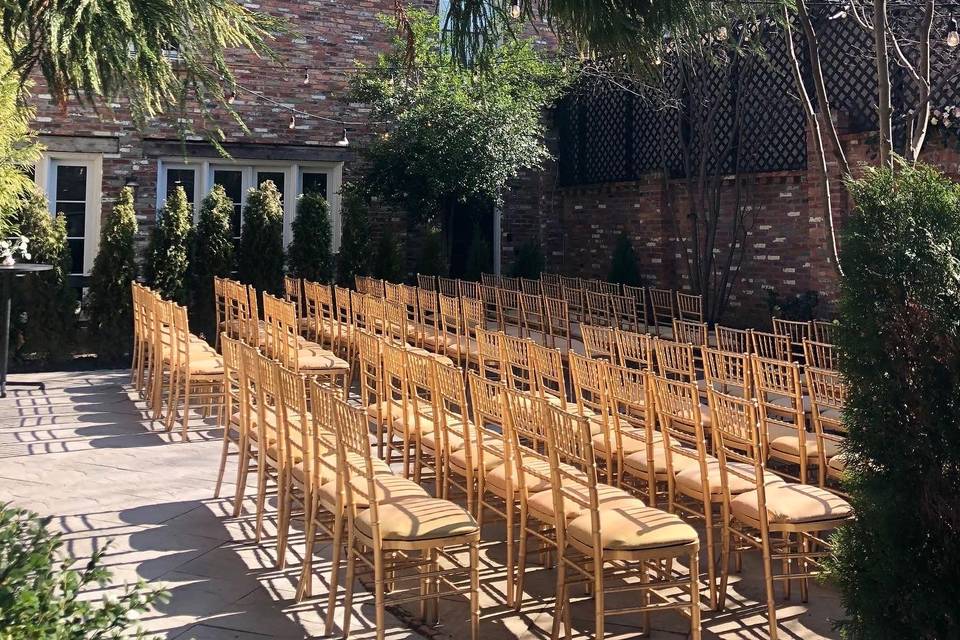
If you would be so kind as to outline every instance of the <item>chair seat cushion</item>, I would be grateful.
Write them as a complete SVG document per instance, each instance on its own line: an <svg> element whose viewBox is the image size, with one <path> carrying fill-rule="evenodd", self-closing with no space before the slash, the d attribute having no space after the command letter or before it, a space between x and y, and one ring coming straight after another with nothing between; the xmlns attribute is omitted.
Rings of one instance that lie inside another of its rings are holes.
<svg viewBox="0 0 960 640"><path fill-rule="evenodd" d="M645 430L641 429L632 429L622 428L621 433L622 435L620 445L625 456L633 454L637 452L646 452L646 442L640 438L645 438ZM602 432L594 435L592 439L594 450L599 453L607 453L606 439ZM617 447L616 435L610 432L609 439L612 451L616 451ZM640 437L634 437L622 434L627 431L639 435ZM655 438L653 442L657 442L661 437L659 433L654 433Z"/></svg>
<svg viewBox="0 0 960 640"><path fill-rule="evenodd" d="M379 504L378 509L380 534L384 540L412 541L417 540L432 540L473 534L478 532L478 525L472 516L456 504L446 500L425 496L423 497L406 497ZM372 511L368 509L359 513L355 521L358 529L368 536L372 536L371 521Z"/></svg>
<svg viewBox="0 0 960 640"><path fill-rule="evenodd" d="M773 452L779 452L794 457L799 457L800 440L796 429L779 425L768 425L769 449ZM815 459L818 454L816 433L805 432L806 441L805 445L807 454L811 459ZM828 459L839 454L839 443L834 440L824 439L824 446L825 454Z"/></svg>
<svg viewBox="0 0 960 640"><path fill-rule="evenodd" d="M701 474L700 464L694 463L676 474L676 482L678 486L700 495L702 491ZM710 494L716 496L722 495L723 492L720 461L711 457L707 462L707 483ZM748 480L735 473L728 473L727 477L731 494L735 495L756 489L756 479ZM751 465L734 462L727 462L727 468L734 468L740 473L755 479L755 473ZM764 470L763 475L765 485L782 484L783 480L774 473Z"/></svg>
<svg viewBox="0 0 960 640"><path fill-rule="evenodd" d="M189 371L191 375L209 376L222 375L224 370L223 361L219 356L213 356L198 358L191 356L189 364Z"/></svg>
<svg viewBox="0 0 960 640"><path fill-rule="evenodd" d="M333 354L333 353L318 346L300 348L297 353L297 361L301 371L326 371L331 370L348 371L350 367L349 363Z"/></svg>
<svg viewBox="0 0 960 640"><path fill-rule="evenodd" d="M375 469L376 478L375 485L380 505L396 500L414 497L428 497L428 493L422 487L411 480L393 475L388 469L384 472ZM337 482L333 480L325 483L319 488L317 497L319 501L330 509L334 508L337 503ZM366 508L368 504L367 494L369 490L365 478L355 477L351 483L354 488L353 496L359 508Z"/></svg>
<svg viewBox="0 0 960 640"><path fill-rule="evenodd" d="M852 513L852 508L846 501L831 492L812 485L800 484L780 484L765 488L767 519L772 524L797 524L823 521L827 522L848 518ZM738 495L731 500L731 509L734 516L754 522L758 520L758 495L755 490Z"/></svg>
<svg viewBox="0 0 960 640"><path fill-rule="evenodd" d="M624 469L634 475L643 475L647 474L648 464L647 455L645 449L625 456L624 461ZM658 475L667 474L666 454L662 440L654 442L653 453L654 473ZM692 458L681 455L672 455L673 470L675 474L690 466L698 464Z"/></svg>
<svg viewBox="0 0 960 640"><path fill-rule="evenodd" d="M589 490L586 484L576 484L568 483L572 486L564 486L564 499L563 503L566 519L572 520L588 509L584 505L589 504ZM639 499L621 489L603 484L597 484L598 505L601 510L634 505ZM555 522L555 511L553 499L553 489L538 492L530 496L527 503L531 515L544 522ZM570 494L577 496L580 501L573 499Z"/></svg>
<svg viewBox="0 0 960 640"><path fill-rule="evenodd" d="M655 508L645 506L640 500L636 500L636 504L619 506L612 509L604 509L599 512L600 542L603 549L620 551L633 550L645 550L689 545L699 540L696 530L677 516ZM576 518L568 525L567 532L570 537L586 547L593 547L591 514L587 513Z"/></svg>
<svg viewBox="0 0 960 640"><path fill-rule="evenodd" d="M847 458L845 452L840 452L829 458L827 466L829 471L833 472L837 475L841 474L845 471L847 464Z"/></svg>
<svg viewBox="0 0 960 640"><path fill-rule="evenodd" d="M462 470L466 470L468 466L467 458L468 450L471 457L469 465L474 469L478 469L480 456L479 446L475 441L470 448L464 447L451 453L449 462L452 467ZM483 453L483 465L486 470L492 469L503 464L503 444L501 440L491 438L486 441L487 446L492 447L494 451L485 450Z"/></svg>

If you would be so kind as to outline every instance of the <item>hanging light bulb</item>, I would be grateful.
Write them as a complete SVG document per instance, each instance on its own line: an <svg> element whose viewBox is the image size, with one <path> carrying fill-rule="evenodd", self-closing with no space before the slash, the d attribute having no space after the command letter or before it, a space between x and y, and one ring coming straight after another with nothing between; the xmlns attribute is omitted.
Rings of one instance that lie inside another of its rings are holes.
<svg viewBox="0 0 960 640"><path fill-rule="evenodd" d="M296 119L295 115L291 115L288 126L288 128L292 130L296 128Z"/></svg>
<svg viewBox="0 0 960 640"><path fill-rule="evenodd" d="M236 96L235 92L233 90L229 90L226 94L226 101L228 104L232 104L235 102Z"/></svg>
<svg viewBox="0 0 960 640"><path fill-rule="evenodd" d="M521 8L518 0L512 0L510 12L513 19L519 19L521 15Z"/></svg>
<svg viewBox="0 0 960 640"><path fill-rule="evenodd" d="M949 47L954 48L960 45L960 33L958 33L958 25L957 20L952 16L948 22L948 32L946 38L946 43Z"/></svg>
<svg viewBox="0 0 960 640"><path fill-rule="evenodd" d="M310 78L309 71L305 70L303 79L302 84L305 85L309 85L310 83Z"/></svg>
<svg viewBox="0 0 960 640"><path fill-rule="evenodd" d="M347 129L343 127L343 135L341 139L334 144L339 147L348 147L350 143L347 136Z"/></svg>

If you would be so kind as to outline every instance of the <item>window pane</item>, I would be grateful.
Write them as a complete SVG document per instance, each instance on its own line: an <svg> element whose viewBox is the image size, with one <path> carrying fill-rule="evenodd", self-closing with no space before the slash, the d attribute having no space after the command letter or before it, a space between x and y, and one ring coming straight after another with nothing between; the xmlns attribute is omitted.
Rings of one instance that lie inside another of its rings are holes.
<svg viewBox="0 0 960 640"><path fill-rule="evenodd" d="M187 200L192 204L194 199L195 174L195 170L191 169L167 169L167 174L166 197L168 198L174 193L177 186L182 186L186 193Z"/></svg>
<svg viewBox="0 0 960 640"><path fill-rule="evenodd" d="M63 213L65 217L68 237L83 238L85 234L85 217L82 211L79 213L72 213L62 210L58 213Z"/></svg>
<svg viewBox="0 0 960 640"><path fill-rule="evenodd" d="M57 165L56 192L56 200L86 201L86 185L87 167L83 166Z"/></svg>
<svg viewBox="0 0 960 640"><path fill-rule="evenodd" d="M70 273L75 274L79 274L83 273L84 243L83 239L73 239L68 241L71 254L71 262Z"/></svg>
<svg viewBox="0 0 960 640"><path fill-rule="evenodd" d="M232 232L235 237L239 237L241 228L241 216L243 191L242 186L242 171L236 170L214 170L214 184L223 186L227 196L234 202L234 209L231 219Z"/></svg>
<svg viewBox="0 0 960 640"><path fill-rule="evenodd" d="M302 177L302 193L316 193L326 198L327 196L327 174L323 173L309 172L303 172Z"/></svg>
<svg viewBox="0 0 960 640"><path fill-rule="evenodd" d="M272 181L275 185L280 193L281 200L283 199L285 192L284 184L285 174L282 172L277 172L261 171L257 173L257 180L258 186L268 180Z"/></svg>

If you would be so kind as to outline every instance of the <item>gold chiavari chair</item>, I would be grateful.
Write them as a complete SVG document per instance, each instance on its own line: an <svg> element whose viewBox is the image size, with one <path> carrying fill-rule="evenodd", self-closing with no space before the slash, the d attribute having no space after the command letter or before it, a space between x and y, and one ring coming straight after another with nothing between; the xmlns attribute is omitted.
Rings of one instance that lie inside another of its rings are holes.
<svg viewBox="0 0 960 640"><path fill-rule="evenodd" d="M677 303L677 318L689 322L704 323L703 300L702 295L686 294L678 291L676 295Z"/></svg>
<svg viewBox="0 0 960 640"><path fill-rule="evenodd" d="M520 281L521 287L521 291L523 294L542 297L543 292L540 280L535 279L521 278Z"/></svg>
<svg viewBox="0 0 960 640"><path fill-rule="evenodd" d="M486 379L505 381L506 377L506 362L503 350L502 341L504 334L496 331L489 331L478 328L475 333L477 341L479 368L479 374Z"/></svg>
<svg viewBox="0 0 960 640"><path fill-rule="evenodd" d="M711 392L711 403L716 419L716 437L723 489L723 534L719 607L723 609L729 570L729 556L732 547L738 554L752 547L761 551L764 574L769 637L774 640L778 637L774 581L786 581L787 590L793 580L799 580L804 602L807 594L807 580L818 575L821 562L829 553L828 534L850 520L853 510L843 499L821 488L808 485L769 481L769 472L764 469L763 446L753 401L715 392ZM775 574L773 568L779 561L785 569L783 573ZM740 485L751 486L750 490L741 492L732 490Z"/></svg>
<svg viewBox="0 0 960 640"><path fill-rule="evenodd" d="M520 307L521 327L524 335L539 344L545 344L547 340L547 318L542 295L521 293L519 297Z"/></svg>
<svg viewBox="0 0 960 640"><path fill-rule="evenodd" d="M836 370L815 368L808 365L805 372L811 403L811 416L817 440L819 481L819 486L825 488L827 479L840 481L847 466L846 454L842 449L842 444L846 438L846 428L842 419L842 415L846 400L847 388L840 375Z"/></svg>
<svg viewBox="0 0 960 640"><path fill-rule="evenodd" d="M406 352L402 347L381 341L380 350L381 355L382 395L381 404L386 403L390 413L384 417L386 424L386 462L392 464L394 453L399 453L402 461L402 477L411 478L414 474L413 464L416 460L418 436L417 423L409 390L406 356Z"/></svg>
<svg viewBox="0 0 960 640"><path fill-rule="evenodd" d="M559 278L559 282L560 286L566 289L570 289L583 290L583 284L581 279L577 277L571 277L560 275Z"/></svg>
<svg viewBox="0 0 960 640"><path fill-rule="evenodd" d="M259 377L258 360L260 355L257 349L238 340L233 340L238 349L239 361L237 368L239 376L239 414L237 422L240 437L238 442L239 456L234 499L233 516L238 518L243 508L243 502L249 474L252 470L259 475L261 441L259 439L261 432L259 424L259 398L258 383ZM275 439L264 446L276 445ZM276 425L275 414L271 414L273 420L272 424ZM225 351L225 363L228 356ZM232 340L224 336L224 340Z"/></svg>
<svg viewBox="0 0 960 640"><path fill-rule="evenodd" d="M458 280L444 277L438 277L437 280L438 288L438 292L442 295L455 298L459 297L459 291Z"/></svg>
<svg viewBox="0 0 960 640"><path fill-rule="evenodd" d="M460 297L475 300L480 300L481 298L479 283L471 281L458 280L459 286L459 293Z"/></svg>
<svg viewBox="0 0 960 640"><path fill-rule="evenodd" d="M520 292L512 289L497 289L498 325L502 331L510 335L525 337L525 333L522 323L522 319L520 303Z"/></svg>
<svg viewBox="0 0 960 640"><path fill-rule="evenodd" d="M259 544L263 535L263 522L265 517L267 485L271 479L279 486L284 463L283 456L283 449L279 382L279 363L262 354L256 354L255 359L256 374L255 385L257 396L256 404L257 414L256 420L257 436L257 483L255 541Z"/></svg>
<svg viewBox="0 0 960 640"><path fill-rule="evenodd" d="M349 362L353 362L356 348L356 328L352 306L352 292L346 288L334 286L334 326L333 351Z"/></svg>
<svg viewBox="0 0 960 640"><path fill-rule="evenodd" d="M608 484L619 484L615 462L619 443L614 432L614 422L610 410L611 404L608 397L605 362L571 353L569 360L571 385L577 413L589 420L593 438L593 447L595 452L603 462L603 470Z"/></svg>
<svg viewBox="0 0 960 640"><path fill-rule="evenodd" d="M542 285L547 286L554 286L559 287L561 283L559 274L552 273L542 272L539 278Z"/></svg>
<svg viewBox="0 0 960 640"><path fill-rule="evenodd" d="M477 331L485 329L483 318L483 306L479 300L462 296L460 302L466 347L466 368L475 367L479 372L482 367L480 350L477 337Z"/></svg>
<svg viewBox="0 0 960 640"><path fill-rule="evenodd" d="M653 315L653 326L658 336L665 338L672 339L672 326L673 320L676 316L674 292L671 290L654 288L647 289L650 301L650 305Z"/></svg>
<svg viewBox="0 0 960 640"><path fill-rule="evenodd" d="M561 298L545 297L543 300L546 317L547 328L546 333L546 344L552 348L558 349L565 354L572 350L573 338L567 302Z"/></svg>
<svg viewBox="0 0 960 640"><path fill-rule="evenodd" d="M447 343L445 338L442 334L442 329L438 303L438 294L434 291L420 288L418 292L419 322L422 347L437 354L442 355L446 353Z"/></svg>
<svg viewBox="0 0 960 640"><path fill-rule="evenodd" d="M583 294L586 308L586 312L584 320L586 324L601 327L614 327L612 308L612 303L610 299L610 295L606 293L586 290Z"/></svg>
<svg viewBox="0 0 960 640"><path fill-rule="evenodd" d="M443 468L442 457L444 449L445 434L436 420L437 407L436 386L434 359L427 353L418 353L407 348L404 354L407 400L409 411L407 421L412 418L415 447L415 455L413 470L413 480L420 485L424 467L433 473L435 492L439 495L441 489ZM448 367L453 365L443 364Z"/></svg>
<svg viewBox="0 0 960 640"><path fill-rule="evenodd" d="M656 456L657 448L663 460L662 436L654 429L656 419L652 387L648 382L649 372L601 362L601 372L607 388L608 411L612 419L613 428L611 432L614 437L611 443L616 452L616 470L617 486L623 486L628 477L638 480L640 485L635 482L630 484L634 489L645 496L651 506L655 506L657 493ZM640 473L628 472L626 461L632 457L640 462L632 462L632 470L641 469ZM598 442L594 435L594 448Z"/></svg>
<svg viewBox="0 0 960 640"><path fill-rule="evenodd" d="M619 284L600 280L596 280L596 290L607 295L618 295L622 292Z"/></svg>
<svg viewBox="0 0 960 640"><path fill-rule="evenodd" d="M649 332L650 327L647 304L647 298L646 289L641 286L622 285L623 292L623 296L632 300L637 314L638 321L642 319L643 324L641 330L644 332Z"/></svg>
<svg viewBox="0 0 960 640"><path fill-rule="evenodd" d="M616 362L616 333L614 329L608 326L596 326L584 324L580 326L583 342L585 355L591 358L600 359L609 362Z"/></svg>
<svg viewBox="0 0 960 640"><path fill-rule="evenodd" d="M226 279L215 276L213 278L215 323L214 328L215 335L214 340L214 348L219 351L221 333L223 329L221 324L225 321L226 315L227 298L226 293Z"/></svg>
<svg viewBox="0 0 960 640"><path fill-rule="evenodd" d="M419 289L433 292L437 292L437 287L436 276L417 273L417 285Z"/></svg>
<svg viewBox="0 0 960 640"><path fill-rule="evenodd" d="M498 290L494 287L485 284L480 286L480 299L483 305L485 328L492 327L500 328L500 319Z"/></svg>
<svg viewBox="0 0 960 640"><path fill-rule="evenodd" d="M580 283L582 289L586 292L595 292L600 293L604 291L601 287L602 282L600 280L594 279L581 278Z"/></svg>
<svg viewBox="0 0 960 640"><path fill-rule="evenodd" d="M346 494L347 529L348 533L343 635L349 637L353 591L358 561L373 573L377 640L385 638L385 610L387 603L386 584L392 584L390 604L394 605L412 601L421 603L421 616L427 625L436 622L440 598L467 593L470 600L471 640L476 640L479 632L479 597L478 550L480 535L478 524L471 515L453 503L439 498L411 496L387 500L376 484L367 428L364 414L346 403L337 401L336 407L338 438L338 451ZM445 549L464 544L469 548L469 559L466 565L459 562ZM469 586L465 589L452 583L453 576L469 574ZM450 564L441 568L439 561L441 556ZM400 586L411 581L420 588Z"/></svg>
<svg viewBox="0 0 960 640"><path fill-rule="evenodd" d="M338 334L337 313L334 301L333 288L328 284L322 284L305 280L304 285L305 314L312 322L312 326L307 336L332 351L337 352L337 338Z"/></svg>
<svg viewBox="0 0 960 640"><path fill-rule="evenodd" d="M368 289L365 293L382 299L385 298L385 281L381 279L369 278L367 279L368 285Z"/></svg>
<svg viewBox="0 0 960 640"><path fill-rule="evenodd" d="M696 384L698 380L697 371L697 359L693 344L687 343L682 343L664 339L657 339L653 341L655 354L656 371L659 376Z"/></svg>
<svg viewBox="0 0 960 640"><path fill-rule="evenodd" d="M551 471L553 513L577 514L570 519L556 518L556 535L558 552L557 599L551 636L558 639L561 624L565 626L567 637L571 635L570 586L585 583L588 595L594 599L594 631L598 638L605 635L605 617L641 614L644 633L650 630L650 612L671 609L684 611L691 618L691 637L698 640L701 636L698 567L699 539L696 531L676 516L645 505L640 499L627 496L612 498L610 491L619 491L597 481L596 454L592 449L589 427L585 419L556 408L546 408L547 446ZM605 604L608 593L637 593L640 603L614 609ZM674 560L687 560L689 568L685 575L673 569ZM679 589L687 598L681 598L674 594Z"/></svg>
<svg viewBox="0 0 960 640"><path fill-rule="evenodd" d="M222 358L207 345L205 341L192 336L189 330L187 308L169 302L171 323L170 330L171 355L170 364L170 400L166 423L166 430L171 432L178 417L179 405L182 397L183 408L181 416L181 432L183 440L188 440L188 428L192 401L205 405L207 411L211 407L222 412L224 368Z"/></svg>
<svg viewBox="0 0 960 640"><path fill-rule="evenodd" d="M531 341L503 334L501 338L501 348L506 374L505 379L507 387L533 395L538 393L530 349Z"/></svg>
<svg viewBox="0 0 960 640"><path fill-rule="evenodd" d="M303 317L303 283L302 279L293 277L285 274L283 281L284 300L295 304L298 318Z"/></svg>
<svg viewBox="0 0 960 640"><path fill-rule="evenodd" d="M754 388L759 407L761 433L766 461L774 460L800 468L797 475L783 474L803 482L808 478L809 468L818 464L816 453L818 445L816 435L806 430L810 398L803 395L799 364L776 359L764 358L754 355L751 359L751 370L754 376Z"/></svg>
<svg viewBox="0 0 960 640"><path fill-rule="evenodd" d="M767 332L763 332L749 329L751 348L750 353L755 354L762 358L780 360L786 362L793 362L793 352L790 338L786 336Z"/></svg>
<svg viewBox="0 0 960 640"><path fill-rule="evenodd" d="M138 392L142 393L143 389L142 382L146 368L147 346L150 340L150 333L146 326L146 315L144 298L146 294L144 287L135 281L131 281L131 294L133 325L133 344L131 364L131 381ZM222 284L218 278L214 285L222 291Z"/></svg>
<svg viewBox="0 0 960 640"><path fill-rule="evenodd" d="M482 285L494 288L497 288L499 285L499 277L493 274L487 273L481 273L481 281Z"/></svg>
<svg viewBox="0 0 960 640"><path fill-rule="evenodd" d="M749 399L753 397L753 383L749 355L745 353L738 353L716 349L704 349L704 369L708 388L712 388L717 391Z"/></svg>
<svg viewBox="0 0 960 640"><path fill-rule="evenodd" d="M440 323L440 344L444 345L443 353L461 366L465 366L469 359L470 343L463 326L463 319L458 298L445 295L441 293L438 297L438 312Z"/></svg>
<svg viewBox="0 0 960 640"><path fill-rule="evenodd" d="M587 307L584 292L581 288L574 288L563 285L562 292L562 297L566 301L569 315L571 322L571 327L576 326L579 330L579 325L588 321Z"/></svg>
<svg viewBox="0 0 960 640"><path fill-rule="evenodd" d="M362 306L364 313L364 326L376 335L381 336L387 335L388 331L386 316L386 301L364 293Z"/></svg>
<svg viewBox="0 0 960 640"><path fill-rule="evenodd" d="M364 293L366 289L366 276L359 275L355 274L354 279L354 290L359 292Z"/></svg>
<svg viewBox="0 0 960 640"><path fill-rule="evenodd" d="M541 397L551 403L559 406L566 407L568 401L566 380L564 375L563 358L559 351L536 343L531 341L528 346L529 355L533 366L534 386Z"/></svg>
<svg viewBox="0 0 960 640"><path fill-rule="evenodd" d="M262 346L266 339L265 324L261 317L259 306L259 295L256 289L251 285L246 285L247 297L249 301L249 314L244 323L243 330L246 336L244 339L249 344L256 346Z"/></svg>
<svg viewBox="0 0 960 640"><path fill-rule="evenodd" d="M784 319L772 318L773 332L775 334L787 337L790 342L792 355L794 360L802 360L803 356L803 341L812 339L812 329L811 322L805 321L793 321Z"/></svg>
<svg viewBox="0 0 960 640"><path fill-rule="evenodd" d="M737 354L749 354L751 351L751 339L749 330L732 328L719 325L714 325L714 335L716 347L720 350Z"/></svg>
<svg viewBox="0 0 960 640"><path fill-rule="evenodd" d="M838 356L835 346L831 343L816 342L809 340L805 340L803 344L804 352L804 362L807 367L837 371L839 367Z"/></svg>
<svg viewBox="0 0 960 640"><path fill-rule="evenodd" d="M467 403L463 373L459 368L434 363L434 428L432 432L423 434L422 439L427 447L437 452L442 465L437 474L437 494L444 499L450 499L452 488L460 490L465 497L468 512L474 513L476 486L479 477L477 442ZM470 442L475 446L466 446Z"/></svg>
<svg viewBox="0 0 960 640"><path fill-rule="evenodd" d="M692 344L695 348L701 349L708 346L709 329L705 323L674 319L673 324L673 340L677 342Z"/></svg>
<svg viewBox="0 0 960 640"><path fill-rule="evenodd" d="M835 341L835 336L838 325L835 321L817 320L811 321L811 339L816 342L833 344Z"/></svg>
<svg viewBox="0 0 960 640"><path fill-rule="evenodd" d="M369 420L373 423L376 442L378 458L384 458L386 439L395 417L402 416L401 408L388 397L384 388L383 366L381 350L382 341L373 334L364 330L356 332L358 361L357 367L359 382L360 405L364 407Z"/></svg>
<svg viewBox="0 0 960 640"><path fill-rule="evenodd" d="M402 301L402 293L400 284L388 282L384 281L384 286L385 300L392 302L398 302Z"/></svg>
<svg viewBox="0 0 960 640"><path fill-rule="evenodd" d="M520 292L521 290L520 281L519 277L499 276L498 278L497 287L501 289L506 289L511 291Z"/></svg>
<svg viewBox="0 0 960 640"><path fill-rule="evenodd" d="M405 308L409 330L412 330L413 338L413 344L418 346L421 344L420 339L420 329L419 322L420 318L418 294L418 290L416 287L400 284L401 298Z"/></svg>
<svg viewBox="0 0 960 640"><path fill-rule="evenodd" d="M219 498L227 460L230 455L231 443L237 450L237 454L248 445L249 420L245 418L243 392L241 342L223 336L221 340L222 358L224 371L222 387L223 391L223 409L218 416L218 425L223 428L222 446L214 497Z"/></svg>
<svg viewBox="0 0 960 640"><path fill-rule="evenodd" d="M638 332L642 331L635 302L632 297L620 295L611 295L609 299L611 304L611 316L613 325L616 329L634 332Z"/></svg>
<svg viewBox="0 0 960 640"><path fill-rule="evenodd" d="M654 354L653 337L648 334L619 330L615 334L617 362L621 367L633 368L644 371L651 371L654 365Z"/></svg>
<svg viewBox="0 0 960 640"><path fill-rule="evenodd" d="M267 338L263 353L299 374L310 376L322 377L329 380L331 384L340 388L345 397L349 392L351 364L315 343L302 339L297 330L297 320L294 304L264 293L264 313Z"/></svg>

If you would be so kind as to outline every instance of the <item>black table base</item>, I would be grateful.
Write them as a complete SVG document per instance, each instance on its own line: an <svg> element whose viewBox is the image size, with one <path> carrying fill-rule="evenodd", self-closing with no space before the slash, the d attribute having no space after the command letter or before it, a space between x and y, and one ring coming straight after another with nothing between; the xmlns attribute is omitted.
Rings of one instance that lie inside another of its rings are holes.
<svg viewBox="0 0 960 640"><path fill-rule="evenodd" d="M23 276L27 274L51 270L53 265L37 264L17 264L13 265L0 265L0 398L7 398L7 386L24 386L38 388L45 391L45 386L44 382L26 381L7 381L7 365L9 349L9 338L11 318L11 307L12 281L15 276Z"/></svg>

